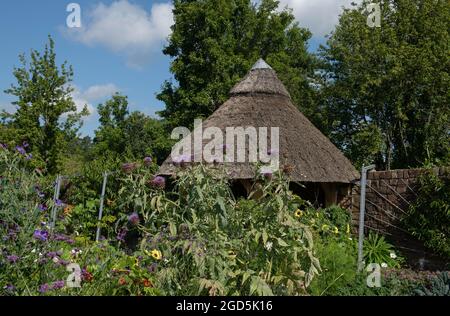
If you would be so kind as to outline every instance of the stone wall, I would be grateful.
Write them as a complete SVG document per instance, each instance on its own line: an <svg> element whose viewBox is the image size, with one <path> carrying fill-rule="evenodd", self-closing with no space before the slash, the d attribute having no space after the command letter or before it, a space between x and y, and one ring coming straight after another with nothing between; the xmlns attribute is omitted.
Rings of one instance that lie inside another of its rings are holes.
<svg viewBox="0 0 450 316"><path fill-rule="evenodd" d="M420 175L427 171L426 169L406 169L404 170L378 171L368 172L367 178L366 197L365 232L366 236L370 230L386 236L396 247L401 248L410 253L411 257L422 258L428 258L431 256L425 248L405 231L400 222L405 213L408 209L410 203L414 202L417 196L418 186L418 179ZM359 224L360 192L360 188L357 184L352 190L350 207L352 215L352 221L355 232L357 232ZM441 177L449 177L450 168L435 168L432 172Z"/></svg>
<svg viewBox="0 0 450 316"><path fill-rule="evenodd" d="M415 200L417 194L418 184L418 177L426 171L426 169L407 169L403 170L377 171L368 172L367 178L366 197L366 209L365 226L385 234L391 234L397 232L399 225L399 221L408 209L409 204ZM360 187L356 185L352 190L352 220L355 228L359 226ZM442 176L449 172L449 168L436 168L432 171L437 175Z"/></svg>

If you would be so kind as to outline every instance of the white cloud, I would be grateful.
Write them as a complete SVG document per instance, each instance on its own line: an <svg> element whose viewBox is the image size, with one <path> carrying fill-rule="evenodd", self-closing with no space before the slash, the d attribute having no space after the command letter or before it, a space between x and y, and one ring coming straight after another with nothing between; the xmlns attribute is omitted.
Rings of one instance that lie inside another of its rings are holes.
<svg viewBox="0 0 450 316"><path fill-rule="evenodd" d="M96 109L93 103L104 99L112 95L117 92L120 92L120 90L115 84L109 83L110 84L99 85L95 85L83 90L76 85L72 85L73 91L71 95L74 102L77 108L77 111L81 111L86 105L90 114L87 119L93 117L96 113Z"/></svg>
<svg viewBox="0 0 450 316"><path fill-rule="evenodd" d="M352 2L358 3L362 0L280 0L280 7L283 8L287 6L293 9L293 13L301 26L309 28L315 37L321 37L331 32L338 21L339 16L342 12L342 6L349 8Z"/></svg>
<svg viewBox="0 0 450 316"><path fill-rule="evenodd" d="M16 109L16 107L10 103L4 102L6 103L0 103L0 112L1 114L4 110L5 111L9 113L15 113Z"/></svg>
<svg viewBox="0 0 450 316"><path fill-rule="evenodd" d="M159 51L165 41L171 33L170 28L174 21L172 11L173 7L171 3L157 3L153 4L150 12L139 6L131 3L126 0L120 0L107 5L100 3L94 7L91 11L83 15L83 24L81 28L74 28L66 31L71 38L84 44L93 46L98 45L103 46L119 54L126 56L128 65L138 67L148 62L153 52Z"/></svg>

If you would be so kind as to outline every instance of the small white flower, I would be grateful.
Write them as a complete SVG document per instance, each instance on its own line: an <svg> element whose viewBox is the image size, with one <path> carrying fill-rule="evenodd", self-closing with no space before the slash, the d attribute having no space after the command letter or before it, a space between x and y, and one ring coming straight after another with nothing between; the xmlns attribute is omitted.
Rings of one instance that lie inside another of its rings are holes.
<svg viewBox="0 0 450 316"><path fill-rule="evenodd" d="M395 253L393 251L391 254L390 252L390 256L392 259L396 259L397 257Z"/></svg>
<svg viewBox="0 0 450 316"><path fill-rule="evenodd" d="M32 262L37 263L37 259L36 259Z"/></svg>
<svg viewBox="0 0 450 316"><path fill-rule="evenodd" d="M59 261L60 260L56 257L55 257L51 260L55 263L58 263Z"/></svg>
<svg viewBox="0 0 450 316"><path fill-rule="evenodd" d="M36 251L36 249L33 249L31 252L31 253L35 253Z"/></svg>
<svg viewBox="0 0 450 316"><path fill-rule="evenodd" d="M271 251L273 244L272 242L267 242L265 245L265 249L269 251Z"/></svg>
<svg viewBox="0 0 450 316"><path fill-rule="evenodd" d="M44 255L41 253L39 253L39 257L42 257Z"/></svg>
<svg viewBox="0 0 450 316"><path fill-rule="evenodd" d="M347 238L351 241L353 240L351 237Z"/></svg>
<svg viewBox="0 0 450 316"><path fill-rule="evenodd" d="M387 263L382 263L381 266L383 268L387 268L388 267Z"/></svg>

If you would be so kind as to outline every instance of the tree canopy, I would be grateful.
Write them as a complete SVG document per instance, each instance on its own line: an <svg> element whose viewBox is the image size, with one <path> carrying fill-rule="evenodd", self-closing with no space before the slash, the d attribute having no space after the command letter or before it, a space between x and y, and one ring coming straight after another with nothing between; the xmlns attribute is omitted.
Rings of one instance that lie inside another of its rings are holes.
<svg viewBox="0 0 450 316"><path fill-rule="evenodd" d="M314 56L307 51L307 42L311 35L309 31L298 26L291 10L278 10L279 2L272 0L262 0L257 6L249 0L208 0L196 1L174 0L174 16L175 22L169 43L163 52L173 58L171 69L176 82L165 82L158 97L167 106L159 114L168 121L171 126L191 126L195 118L206 118L226 100L230 90L249 70L259 58L263 58L276 70L291 94L295 103L308 115L316 112L312 109L314 93L309 84L309 77L313 77L315 60Z"/></svg>
<svg viewBox="0 0 450 316"><path fill-rule="evenodd" d="M5 131L1 137L3 142L27 143L34 156L36 162L41 161L47 166L47 171L54 174L58 169L58 163L65 144L75 138L82 123L81 117L88 114L86 107L79 113L71 96L73 89L70 84L73 77L72 67L65 62L59 67L57 66L54 42L50 36L49 41L42 53L32 49L29 63L24 55L20 55L20 62L22 67L14 69L13 73L17 81L17 85L13 85L4 92L17 97L13 104L17 109L15 113L2 113L4 123L2 127Z"/></svg>
<svg viewBox="0 0 450 316"><path fill-rule="evenodd" d="M361 5L345 11L340 18L339 23L321 53L324 62L325 84L323 91L323 101L327 129L325 130L332 138L357 165L375 162L379 168L404 168L420 166L426 162L441 164L450 163L450 113L449 98L450 74L449 44L450 4L447 0L390 0L374 2L381 3L381 28L371 28L367 26L364 10L367 1Z"/></svg>

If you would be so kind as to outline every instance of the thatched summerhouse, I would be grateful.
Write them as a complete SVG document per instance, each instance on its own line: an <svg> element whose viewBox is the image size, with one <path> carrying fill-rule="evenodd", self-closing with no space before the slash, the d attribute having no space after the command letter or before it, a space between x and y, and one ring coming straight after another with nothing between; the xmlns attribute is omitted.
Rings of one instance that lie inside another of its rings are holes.
<svg viewBox="0 0 450 316"><path fill-rule="evenodd" d="M351 183L358 178L358 173L350 162L297 108L292 102L289 94L284 85L278 78L274 70L262 60L259 60L242 81L237 84L230 92L230 99L217 109L208 119L203 122L202 130L211 127L216 127L222 130L225 135L227 127L279 127L279 168L289 168L292 182L302 183L304 186L294 186L296 191L300 194L318 204L327 205L338 203L342 197L347 195ZM253 163L239 162L225 164L230 179L248 189L250 181L255 177L255 167ZM173 175L177 169L176 163L169 156L158 172L162 175ZM179 145L188 140L192 140L195 129L191 134L180 141ZM204 146L212 140L203 140ZM271 138L270 131L267 137Z"/></svg>

